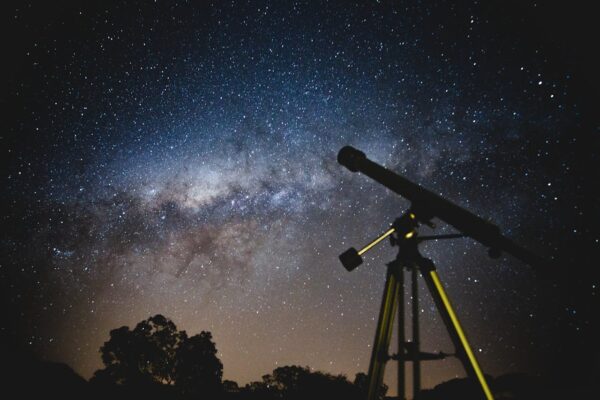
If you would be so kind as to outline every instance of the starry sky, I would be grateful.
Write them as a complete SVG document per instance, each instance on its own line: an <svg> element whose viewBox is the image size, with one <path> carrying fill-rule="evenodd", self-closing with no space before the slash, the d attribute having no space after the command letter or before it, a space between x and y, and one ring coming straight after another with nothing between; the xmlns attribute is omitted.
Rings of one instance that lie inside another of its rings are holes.
<svg viewBox="0 0 600 400"><path fill-rule="evenodd" d="M598 300L598 274L589 267L599 247L596 173L598 122L591 99L597 88L593 63L585 57L586 29L570 30L554 22L577 16L534 4L374 1L126 2L107 5L15 3L3 12L8 31L2 101L7 116L2 134L2 305L8 311L1 330L41 357L67 363L86 378L102 365L98 350L112 329L161 313L190 333L211 330L224 366L224 377L244 384L284 365L296 364L350 376L367 370L385 273L385 263L394 258L394 249L385 244L367 255L363 266L348 274L336 257L350 246L359 247L385 230L410 204L366 177L351 173L336 163L337 150L348 144L364 151L368 157L499 225L506 235L557 264L573 267L548 278L506 255L495 261L486 256L486 249L469 239L423 243L422 253L434 260L485 372L496 376L507 372L549 373L548 359L560 364L592 358L560 350L568 341L586 349L597 328L593 309ZM429 297L422 291L422 345L425 351L453 350ZM457 359L425 364L422 383L427 387L464 374ZM435 232L425 227L423 233L450 233L441 222ZM386 383L394 385L394 368L390 367Z"/></svg>

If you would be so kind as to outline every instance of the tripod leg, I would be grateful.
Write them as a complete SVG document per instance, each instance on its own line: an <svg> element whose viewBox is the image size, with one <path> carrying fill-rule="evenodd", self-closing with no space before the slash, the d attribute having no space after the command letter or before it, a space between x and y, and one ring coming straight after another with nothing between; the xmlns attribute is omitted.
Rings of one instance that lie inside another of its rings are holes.
<svg viewBox="0 0 600 400"><path fill-rule="evenodd" d="M488 386L486 379L468 342L466 336L454 311L437 273L434 267L430 266L428 269L422 269L422 274L425 281L446 326L448 332L454 344L457 354L463 365L468 375L472 378L478 380L484 395L487 400L494 400L493 396Z"/></svg>
<svg viewBox="0 0 600 400"><path fill-rule="evenodd" d="M412 349L414 353L413 366L413 400L417 400L420 393L421 372L420 365L420 343L419 320L419 306L418 283L419 270L414 266L411 273L412 299L412 344L413 345Z"/></svg>
<svg viewBox="0 0 600 400"><path fill-rule="evenodd" d="M402 268L399 268L396 273L398 283L397 284L399 292L397 299L398 308L397 313L398 317L397 350L397 382L398 400L405 400L405 383L406 385L405 377L406 373L405 346L406 341L405 334L405 322L404 299L404 272Z"/></svg>
<svg viewBox="0 0 600 400"><path fill-rule="evenodd" d="M388 355L388 351L392 333L394 315L396 311L399 289L394 268L390 265L388 269L384 293L382 300L376 332L369 369L368 380L368 387L367 400L376 400L379 395L379 390L383 381L384 370Z"/></svg>

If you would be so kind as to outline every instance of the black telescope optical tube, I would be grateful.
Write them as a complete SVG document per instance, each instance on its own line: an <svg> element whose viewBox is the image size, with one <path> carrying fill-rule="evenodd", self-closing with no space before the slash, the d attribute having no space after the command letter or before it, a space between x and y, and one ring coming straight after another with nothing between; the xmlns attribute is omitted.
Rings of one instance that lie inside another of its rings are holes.
<svg viewBox="0 0 600 400"><path fill-rule="evenodd" d="M501 234L497 226L487 221L449 201L368 159L364 153L350 146L345 146L338 153L338 162L353 172L361 172L394 192L411 201L412 207L417 215L417 219L421 218L420 222L426 223L431 217L436 217L451 225L464 234L478 241L489 248L491 252L503 251L536 268L546 264L544 260L523 248ZM419 210L423 212L420 216Z"/></svg>

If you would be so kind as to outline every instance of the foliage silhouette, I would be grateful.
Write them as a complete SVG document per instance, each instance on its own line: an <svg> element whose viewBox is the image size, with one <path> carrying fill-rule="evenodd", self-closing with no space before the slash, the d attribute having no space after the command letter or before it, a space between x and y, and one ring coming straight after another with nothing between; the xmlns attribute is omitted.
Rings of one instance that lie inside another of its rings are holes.
<svg viewBox="0 0 600 400"><path fill-rule="evenodd" d="M95 385L104 389L117 386L119 391L140 390L150 391L155 394L159 391L169 394L178 394L184 398L197 396L201 393L214 395L222 390L222 364L216 355L217 351L210 332L204 332L188 338L185 331L178 331L176 325L169 319L161 315L156 315L137 324L133 331L126 326L110 331L110 338L100 349L105 368L97 371L91 381Z"/></svg>
<svg viewBox="0 0 600 400"><path fill-rule="evenodd" d="M110 340L104 343L100 350L105 369L97 371L94 377L98 382L125 385L143 385L152 382L170 385L174 383L174 375L176 356L181 343L188 337L184 331L178 331L174 323L161 315L157 315L137 324L133 331L126 326L110 331Z"/></svg>
<svg viewBox="0 0 600 400"><path fill-rule="evenodd" d="M219 393L222 389L222 383L223 365L216 355L217 351L216 347L212 340L212 334L204 331L199 334L183 340L178 349L176 355L175 369L174 369L176 385L182 394L189 396L204 394L209 394L213 395Z"/></svg>
<svg viewBox="0 0 600 400"><path fill-rule="evenodd" d="M329 399L338 398L362 400L365 392L363 387L350 382L345 376L341 375L336 376L318 371L313 372L308 367L292 366L284 366L274 370L272 374L263 376L262 382L253 382L245 386L242 391L244 399L284 399L289 400L312 399ZM357 374L356 382L362 382L364 374ZM387 390L385 384L382 390L382 398Z"/></svg>
<svg viewBox="0 0 600 400"><path fill-rule="evenodd" d="M29 399L38 398L110 400L142 399L146 400L161 399L184 400L191 399L238 400L319 400L343 398L347 400L362 400L366 399L367 375L359 372L352 383L344 375L333 375L299 366L286 366L277 368L257 381L241 387L234 381L222 380L223 368L210 332L204 332L188 338L185 331L179 331L173 322L160 314L141 322L131 331L127 326L110 331L110 339L101 347L102 359L106 367L97 371L91 381L87 382L66 365L39 360L25 348L12 345L10 340L0 336L0 349L10 369L3 376L5 393L15 393L15 398ZM553 383L521 374L512 374L488 379L497 400L512 399L558 398L551 390ZM466 379L454 379L422 392L420 400L455 399L479 399L479 394L472 382ZM381 400L388 390L384 384L381 391Z"/></svg>

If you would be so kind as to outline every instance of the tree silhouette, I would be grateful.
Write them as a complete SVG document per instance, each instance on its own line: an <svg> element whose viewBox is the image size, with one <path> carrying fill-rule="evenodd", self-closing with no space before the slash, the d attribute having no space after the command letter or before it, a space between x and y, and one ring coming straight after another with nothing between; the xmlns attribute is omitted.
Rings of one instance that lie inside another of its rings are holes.
<svg viewBox="0 0 600 400"><path fill-rule="evenodd" d="M222 390L222 377L223 365L216 355L217 351L210 332L203 331L199 334L185 339L180 345L177 351L174 373L175 373L176 385L181 393L186 396L191 396L201 394L216 394Z"/></svg>
<svg viewBox="0 0 600 400"><path fill-rule="evenodd" d="M139 323L132 331L126 326L111 331L109 340L100 349L105 369L97 371L94 377L97 382L123 385L142 385L148 383L174 384L174 369L178 347L187 337L185 331L178 331L174 323L162 315L157 315Z"/></svg>
<svg viewBox="0 0 600 400"><path fill-rule="evenodd" d="M104 388L117 387L130 390L126 392L120 391L121 394L149 394L155 397L160 393L171 395L177 394L182 398L190 398L202 395L216 396L223 391L222 378L223 365L216 355L217 351L210 332L204 332L189 338L185 331L178 331L176 325L169 319L161 315L156 315L137 324L133 331L126 326L110 331L110 338L100 349L105 368L97 371L92 379L92 383Z"/></svg>
<svg viewBox="0 0 600 400"><path fill-rule="evenodd" d="M228 393L239 393L240 389L239 385L234 381L228 380L224 380L223 383L223 390Z"/></svg>

